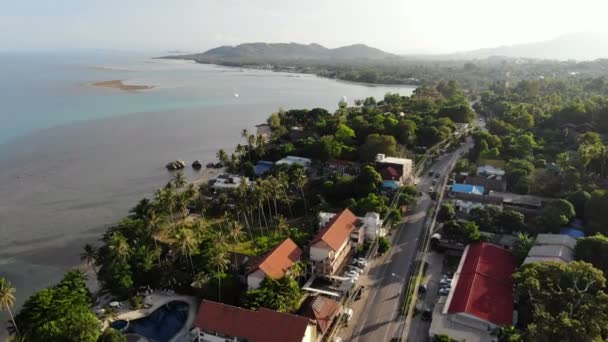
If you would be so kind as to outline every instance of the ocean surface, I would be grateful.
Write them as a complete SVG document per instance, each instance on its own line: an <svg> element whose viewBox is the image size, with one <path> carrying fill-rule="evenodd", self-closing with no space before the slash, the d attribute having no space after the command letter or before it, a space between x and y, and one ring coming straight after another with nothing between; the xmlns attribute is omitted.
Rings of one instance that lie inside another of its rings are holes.
<svg viewBox="0 0 608 342"><path fill-rule="evenodd" d="M240 142L240 132L244 127L254 132L254 125L265 121L269 114L279 109L323 107L333 112L344 95L349 102L371 96L382 98L386 92L412 93L413 87L369 86L329 80L314 76L203 65L182 61L156 60L146 55L99 51L95 52L63 54L43 53L0 53L0 224L0 276L8 278L17 288L18 305L33 292L58 281L67 269L79 263L78 256L84 243L96 241L104 229L125 215L141 197L150 195L172 177L163 166L174 159L213 161L218 148L231 148ZM152 85L154 89L135 92L96 87L90 83L108 80L123 80L125 84ZM197 175L188 167L185 174L191 179Z"/></svg>

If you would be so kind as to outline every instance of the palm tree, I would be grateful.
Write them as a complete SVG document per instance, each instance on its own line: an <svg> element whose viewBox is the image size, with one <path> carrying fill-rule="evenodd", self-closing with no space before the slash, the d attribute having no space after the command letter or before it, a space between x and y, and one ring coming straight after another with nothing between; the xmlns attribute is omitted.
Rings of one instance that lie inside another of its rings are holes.
<svg viewBox="0 0 608 342"><path fill-rule="evenodd" d="M15 294L16 290L8 280L0 277L0 310L4 310L8 312L11 319L17 335L21 335L19 331L11 310L14 304L15 300Z"/></svg>
<svg viewBox="0 0 608 342"><path fill-rule="evenodd" d="M132 217L140 219L144 218L148 210L150 210L151 205L150 200L146 198L142 198L135 207L133 207L129 212L133 214Z"/></svg>
<svg viewBox="0 0 608 342"><path fill-rule="evenodd" d="M83 251L80 255L80 260L86 262L86 264L91 266L97 275L97 271L95 267L95 263L97 258L97 250L93 246L89 244L85 244Z"/></svg>
<svg viewBox="0 0 608 342"><path fill-rule="evenodd" d="M218 280L218 301L221 302L221 278L224 274L224 272L227 268L229 262L226 256L226 252L220 250L212 255L210 262L213 268L217 270L216 276Z"/></svg>
<svg viewBox="0 0 608 342"><path fill-rule="evenodd" d="M228 160L228 154L224 151L226 150L220 149L217 153L217 155L216 155L219 161L225 166Z"/></svg>
<svg viewBox="0 0 608 342"><path fill-rule="evenodd" d="M171 182L168 182L164 188L157 190L155 196L160 205L168 210L171 218L171 222L174 222L174 218L173 211L176 206L176 197L177 195L175 191Z"/></svg>
<svg viewBox="0 0 608 342"><path fill-rule="evenodd" d="M249 133L247 129L243 129L241 133L241 137L245 139L249 136Z"/></svg>
<svg viewBox="0 0 608 342"><path fill-rule="evenodd" d="M293 175L294 183L299 189L300 190L304 205L305 213L306 216L308 214L307 205L307 201L304 192L303 188L307 182L307 177L305 173L303 168L298 168L294 171Z"/></svg>
<svg viewBox="0 0 608 342"><path fill-rule="evenodd" d="M120 260L125 261L130 254L130 247L125 237L120 232L116 232L112 234L108 243L109 249L113 252L113 256Z"/></svg>
<svg viewBox="0 0 608 342"><path fill-rule="evenodd" d="M289 229L289 225L286 219L286 218L281 215L280 215L275 218L276 219L275 226L276 229L279 234L284 233L288 233Z"/></svg>
<svg viewBox="0 0 608 342"><path fill-rule="evenodd" d="M173 183L176 189L180 189L186 185L187 183L187 182L183 173L184 172L177 172L174 177L173 179Z"/></svg>
<svg viewBox="0 0 608 342"><path fill-rule="evenodd" d="M149 235L149 238L153 240L155 246L155 250L160 251L157 241L157 235L161 229L160 225L161 221L155 210L149 210L145 218L144 219L144 223L146 228ZM161 260L160 259L161 253L158 253L158 263L160 264Z"/></svg>
<svg viewBox="0 0 608 342"><path fill-rule="evenodd" d="M194 269L192 259L192 254L198 252L198 240L197 236L193 230L185 227L181 227L174 236L175 240L174 246L177 254L182 256L186 258L189 262L191 272L194 272Z"/></svg>
<svg viewBox="0 0 608 342"><path fill-rule="evenodd" d="M302 276L305 272L305 265L303 262L299 261L298 261L294 263L293 263L289 271L290 275L295 279L297 279Z"/></svg>
<svg viewBox="0 0 608 342"><path fill-rule="evenodd" d="M255 135L249 135L247 138L248 147L249 157L249 161L251 161L251 152L255 143Z"/></svg>
<svg viewBox="0 0 608 342"><path fill-rule="evenodd" d="M243 234L243 227L237 220L231 222L229 226L229 235L233 240L235 244L235 246L238 245L240 239L242 238ZM236 267L237 262L236 257L236 253L232 253L234 254L234 267Z"/></svg>
<svg viewBox="0 0 608 342"><path fill-rule="evenodd" d="M287 205L290 214L293 218L293 215L290 203L291 200L287 192L287 190L289 186L289 178L286 173L282 172L280 172L277 177L278 182L277 186L278 186L277 190L279 191L281 196Z"/></svg>

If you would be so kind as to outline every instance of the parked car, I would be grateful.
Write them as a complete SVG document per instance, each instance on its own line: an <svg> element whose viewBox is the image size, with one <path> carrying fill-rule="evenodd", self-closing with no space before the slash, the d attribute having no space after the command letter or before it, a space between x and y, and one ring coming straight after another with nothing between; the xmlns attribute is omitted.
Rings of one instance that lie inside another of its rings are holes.
<svg viewBox="0 0 608 342"><path fill-rule="evenodd" d="M344 273L344 276L352 279L358 279L359 275L358 273L352 271L348 271Z"/></svg>
<svg viewBox="0 0 608 342"><path fill-rule="evenodd" d="M437 184L437 180L435 179L432 181L432 185L436 185Z"/></svg>
<svg viewBox="0 0 608 342"><path fill-rule="evenodd" d="M344 308L343 310L343 314L346 319L346 322L349 322L352 318L353 314L353 310L350 308Z"/></svg>
<svg viewBox="0 0 608 342"><path fill-rule="evenodd" d="M422 321L427 321L427 322L432 320L432 309L430 308L426 308L422 313L421 317Z"/></svg>
<svg viewBox="0 0 608 342"><path fill-rule="evenodd" d="M442 278L439 283L441 284L439 285L446 284L450 285L452 281L452 278Z"/></svg>
<svg viewBox="0 0 608 342"><path fill-rule="evenodd" d="M364 258L355 258L354 261L355 261L366 266L367 266L367 260Z"/></svg>
<svg viewBox="0 0 608 342"><path fill-rule="evenodd" d="M361 274L363 273L363 269L360 268L352 265L350 265L347 267L347 271L351 271L356 273L360 275Z"/></svg>
<svg viewBox="0 0 608 342"><path fill-rule="evenodd" d="M438 291L438 295L443 296L445 296L449 294L450 290L450 288L440 288Z"/></svg>

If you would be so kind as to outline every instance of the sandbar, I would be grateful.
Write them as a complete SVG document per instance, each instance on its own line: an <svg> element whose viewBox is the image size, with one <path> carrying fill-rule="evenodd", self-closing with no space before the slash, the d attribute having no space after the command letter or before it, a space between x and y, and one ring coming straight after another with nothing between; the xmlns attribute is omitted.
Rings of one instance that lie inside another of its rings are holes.
<svg viewBox="0 0 608 342"><path fill-rule="evenodd" d="M92 83L93 86L99 87L112 88L121 90L126 91L135 91L146 90L154 88L154 86L146 85L132 85L126 84L121 80L111 80L107 81L101 81Z"/></svg>

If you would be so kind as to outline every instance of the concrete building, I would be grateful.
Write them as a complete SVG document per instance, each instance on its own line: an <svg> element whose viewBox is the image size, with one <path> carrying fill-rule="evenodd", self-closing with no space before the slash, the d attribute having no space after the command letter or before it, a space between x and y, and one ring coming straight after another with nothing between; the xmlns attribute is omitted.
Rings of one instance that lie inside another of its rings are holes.
<svg viewBox="0 0 608 342"><path fill-rule="evenodd" d="M271 139L272 131L271 127L268 124L264 123L265 124L260 124L255 126L256 128L256 135L258 136L262 136L262 139L266 142L267 142Z"/></svg>
<svg viewBox="0 0 608 342"><path fill-rule="evenodd" d="M318 340L321 341L323 337L330 329L332 325L340 317L342 310L342 304L336 300L320 295L311 295L305 300L300 309L298 314L308 318L316 323Z"/></svg>
<svg viewBox="0 0 608 342"><path fill-rule="evenodd" d="M576 244L576 240L568 235L556 234L539 234L536 238L534 246L530 250L524 262L524 264L539 262L551 261L561 263L567 263L574 260L574 251Z"/></svg>
<svg viewBox="0 0 608 342"><path fill-rule="evenodd" d="M441 297L435 308L429 332L430 337L437 335L445 334L458 341L477 342L489 342L496 341L496 336L492 334L498 327L512 325L514 314L512 274L515 270L514 258L510 252L498 246L486 243L476 243L467 246L460 261L458 268L452 279L452 289L447 297Z"/></svg>
<svg viewBox="0 0 608 342"><path fill-rule="evenodd" d="M263 308L255 311L211 301L203 300L199 307L198 313L194 323L194 330L197 335L194 341L203 342L266 342L271 341L294 342L317 342L317 324L306 317L278 312Z"/></svg>
<svg viewBox="0 0 608 342"><path fill-rule="evenodd" d="M217 190L230 189L234 189L240 186L242 182L249 187L250 181L248 178L235 175L224 174L219 176L219 177L208 182L210 186Z"/></svg>
<svg viewBox="0 0 608 342"><path fill-rule="evenodd" d="M255 289L259 288L261 282L267 277L274 279L279 279L286 275L289 271L291 267L295 262L299 261L303 251L290 239L288 238L267 253L264 257L260 259L258 263L251 268L247 276L248 289Z"/></svg>
<svg viewBox="0 0 608 342"><path fill-rule="evenodd" d="M295 165L293 164L299 165L305 168L305 169L309 167L312 161L308 158L299 157L295 156L288 156L282 159L281 159L274 164L277 165Z"/></svg>
<svg viewBox="0 0 608 342"><path fill-rule="evenodd" d="M358 219L350 210L346 209L339 213L332 216L326 213L322 217L322 223L325 223L324 227L320 230L312 240L310 246L310 259L312 263L314 273L322 275L331 275L335 274L350 253L352 247L351 240L351 236L357 225Z"/></svg>
<svg viewBox="0 0 608 342"><path fill-rule="evenodd" d="M397 180L402 184L406 184L412 181L413 173L413 161L410 159L392 157L388 157L383 154L377 154L375 159L377 171L383 175L384 180Z"/></svg>

